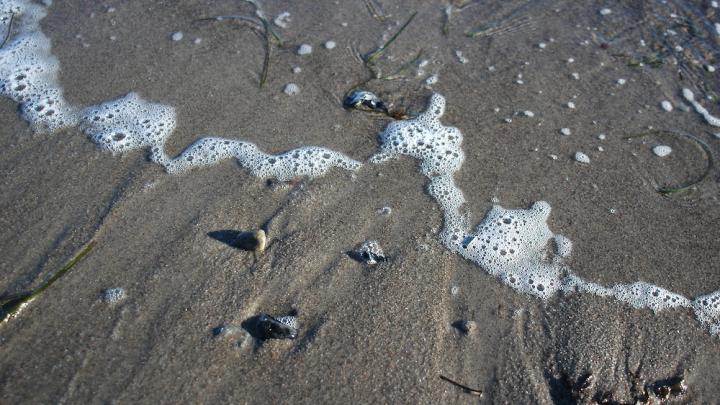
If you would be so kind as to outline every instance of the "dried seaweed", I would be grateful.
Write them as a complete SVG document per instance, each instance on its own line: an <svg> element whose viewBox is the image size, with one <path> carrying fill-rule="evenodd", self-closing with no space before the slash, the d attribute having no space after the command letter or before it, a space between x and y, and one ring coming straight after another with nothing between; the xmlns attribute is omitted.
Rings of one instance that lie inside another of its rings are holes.
<svg viewBox="0 0 720 405"><path fill-rule="evenodd" d="M712 152L710 147L703 141L693 135L671 131L654 130L645 133L633 134L624 137L625 140L630 140L649 136L667 134L683 139L688 139L698 146L701 151L702 151L707 164L702 174L680 185L671 187L660 187L656 189L657 192L663 195L667 196L691 191L696 186L705 180L709 175L714 165Z"/></svg>
<svg viewBox="0 0 720 405"><path fill-rule="evenodd" d="M215 21L219 22L227 20L237 20L249 24L251 29L257 32L263 37L265 53L263 60L263 64L258 87L262 88L267 80L271 60L272 42L276 41L279 47L283 47L284 43L280 36L275 32L266 17L262 4L259 0L243 0L246 2L252 4L255 8L256 17L252 17L240 15L226 15L202 18L195 21Z"/></svg>
<svg viewBox="0 0 720 405"><path fill-rule="evenodd" d="M8 25L7 31L1 44L0 43L0 48L3 48L4 46L7 42L10 36L11 31L13 22L14 20L14 13L10 13L10 19Z"/></svg>
<svg viewBox="0 0 720 405"><path fill-rule="evenodd" d="M53 284L68 272L88 254L94 246L95 242L91 241L76 255L69 261L47 281L43 285L32 291L19 294L3 301L0 307L0 325L17 316L23 308L49 288Z"/></svg>
<svg viewBox="0 0 720 405"><path fill-rule="evenodd" d="M380 57L381 57L388 48L399 36L407 27L410 24L417 14L417 12L413 12L403 25L399 29L386 43L369 53L363 58L366 64L372 64Z"/></svg>

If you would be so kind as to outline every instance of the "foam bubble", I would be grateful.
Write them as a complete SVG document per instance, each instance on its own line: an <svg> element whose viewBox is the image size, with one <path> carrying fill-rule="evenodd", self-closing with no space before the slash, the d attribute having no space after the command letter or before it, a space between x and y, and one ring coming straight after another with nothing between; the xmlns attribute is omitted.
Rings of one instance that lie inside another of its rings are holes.
<svg viewBox="0 0 720 405"><path fill-rule="evenodd" d="M313 49L312 50L312 46L308 44L302 44L298 47L297 54L302 56L311 54Z"/></svg>
<svg viewBox="0 0 720 405"><path fill-rule="evenodd" d="M703 116L707 123L713 126L720 127L720 118L714 116L710 114L708 110L695 100L693 92L687 88L683 88L682 93L683 97L693 106L697 113L701 114Z"/></svg>
<svg viewBox="0 0 720 405"><path fill-rule="evenodd" d="M500 278L504 283L517 290L545 299L555 294L561 287L563 274L562 259L570 255L572 248L570 240L563 236L554 234L548 227L546 222L551 210L550 205L543 201L534 203L528 210L519 209L507 210L495 204L473 233L468 233L459 244L458 253L474 262L490 273Z"/></svg>
<svg viewBox="0 0 720 405"><path fill-rule="evenodd" d="M672 152L672 148L666 145L658 145L654 147L653 146L652 150L655 155L659 157L664 157L668 155Z"/></svg>
<svg viewBox="0 0 720 405"><path fill-rule="evenodd" d="M720 336L720 290L719 290L709 294L697 297L691 304L695 312L696 317L705 327L709 329L710 333L715 336Z"/></svg>
<svg viewBox="0 0 720 405"><path fill-rule="evenodd" d="M283 91L285 94L291 96L299 94L300 90L299 86L297 84L293 83L289 83L284 87Z"/></svg>

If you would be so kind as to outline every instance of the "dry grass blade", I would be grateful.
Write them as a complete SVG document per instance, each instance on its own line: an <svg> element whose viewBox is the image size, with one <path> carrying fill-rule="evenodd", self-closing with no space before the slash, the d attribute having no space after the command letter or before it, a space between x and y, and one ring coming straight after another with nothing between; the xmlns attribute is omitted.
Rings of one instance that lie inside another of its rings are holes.
<svg viewBox="0 0 720 405"><path fill-rule="evenodd" d="M14 15L12 12L10 15L10 19L8 25L7 31L1 44L0 43L0 48L4 47L4 46L7 42L10 36L11 31L13 22L14 20Z"/></svg>
<svg viewBox="0 0 720 405"><path fill-rule="evenodd" d="M95 245L95 241L91 241L75 256L69 261L47 281L42 285L31 292L19 294L4 301L0 308L0 325L17 316L24 307L31 301L36 298L69 271L89 253Z"/></svg>
<svg viewBox="0 0 720 405"><path fill-rule="evenodd" d="M365 4L371 16L375 19L380 22L385 22L386 18L379 4L377 6L373 0L365 0Z"/></svg>
<svg viewBox="0 0 720 405"><path fill-rule="evenodd" d="M407 27L410 24L417 14L417 12L413 12L406 22L402 25L399 29L386 43L375 50L366 55L364 59L367 64L371 64L380 57L382 56L387 49L399 36Z"/></svg>
<svg viewBox="0 0 720 405"><path fill-rule="evenodd" d="M264 48L265 52L263 60L263 64L258 87L262 88L266 82L270 66L272 46L272 40L277 41L278 45L283 48L284 44L280 36L273 30L271 25L267 18L262 6L262 2L258 0L245 0L245 2L252 4L255 8L255 13L256 17L252 17L240 15L229 15L203 18L195 21L215 21L236 20L250 24L250 28L262 35L264 42Z"/></svg>
<svg viewBox="0 0 720 405"><path fill-rule="evenodd" d="M401 66L401 67L391 74L386 76L380 77L378 79L387 81L401 79L405 78L404 74L407 71L419 62L423 54L422 48L413 59L406 63Z"/></svg>
<svg viewBox="0 0 720 405"><path fill-rule="evenodd" d="M469 37L490 36L514 32L524 27L529 26L532 22L532 18L529 16L520 17L514 18L504 23L495 22L484 25L475 30L467 32L465 35Z"/></svg>

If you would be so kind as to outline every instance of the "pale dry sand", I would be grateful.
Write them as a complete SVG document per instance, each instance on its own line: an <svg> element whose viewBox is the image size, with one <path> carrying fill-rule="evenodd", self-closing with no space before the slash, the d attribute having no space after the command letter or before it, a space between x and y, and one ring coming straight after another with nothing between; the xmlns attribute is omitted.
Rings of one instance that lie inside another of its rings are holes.
<svg viewBox="0 0 720 405"><path fill-rule="evenodd" d="M232 161L170 177L139 152L114 157L100 151L75 128L52 135L33 135L17 115L15 103L0 100L0 247L0 293L11 294L37 287L92 238L98 243L88 257L0 331L0 402L5 403L473 403L585 403L611 395L614 401L633 402L647 384L683 374L689 390L678 402L713 403L720 397L718 367L720 341L701 327L690 310L671 310L657 314L591 295L559 296L545 303L507 288L473 264L446 251L437 238L443 220L411 158L365 167L355 175L337 170L324 177L277 188L247 174ZM389 119L341 109L342 94L368 74L352 52L372 50L415 9L420 14L380 62L390 71L424 48L428 74L438 73L440 81L429 90L420 76L393 82L373 82L367 87L413 112L421 111L433 89L448 98L444 122L463 131L466 161L457 179L477 223L496 198L503 207L525 207L540 199L552 204L550 228L575 242L570 265L581 277L607 285L643 280L691 297L720 289L720 238L717 169L690 194L663 198L655 186L679 184L703 171L704 155L694 143L670 135L627 141L622 137L654 128L693 134L719 152L711 129L695 112L662 111L660 100L680 101L680 88L718 89L718 77L695 67L632 68L620 53L640 54L638 42L648 31L628 28L653 22L653 13L707 10L707 2L629 5L597 2L534 2L517 13L532 23L493 37L467 38L463 32L508 14L524 2L478 4L454 15L449 36L442 36L443 4L432 2L382 0L388 19L384 24L372 19L361 1L267 1L268 14L290 11L293 20L282 34L292 44L311 43L314 53L301 57L292 49L274 51L267 87L257 89L264 44L252 31L235 24L192 23L196 17L251 11L233 1L97 2L70 0L53 4L43 26L61 63L61 81L70 102L87 105L137 91L148 99L176 106L180 122L167 147L174 155L201 134L239 137L274 153L304 145L323 145L363 161L377 149L376 135ZM280 315L298 311L300 338L257 345L243 332L214 338L214 327L239 324L259 312ZM207 236L212 231L255 229L266 225L271 245L259 258ZM354 261L345 253L366 239L378 239L390 260L370 269ZM128 298L113 307L100 301L102 290L123 287ZM479 399L438 378L441 374L486 391ZM476 322L476 332L464 337L450 325L461 318ZM572 385L591 372L595 383L582 395ZM657 144L671 145L674 153L660 160L650 149ZM281 92L288 82L298 83L301 92L291 98ZM573 161L576 150L590 155L589 166ZM454 51L461 50L470 63L460 64ZM614 13L601 18L598 10L607 5ZM386 205L393 209L388 217L376 212ZM177 30L185 34L180 42L169 39ZM716 103L705 101L711 112L720 113ZM564 126L573 129L570 137L558 134ZM338 44L333 50L321 46L330 39ZM617 33L607 50L599 45ZM535 117L513 116L528 109Z"/></svg>

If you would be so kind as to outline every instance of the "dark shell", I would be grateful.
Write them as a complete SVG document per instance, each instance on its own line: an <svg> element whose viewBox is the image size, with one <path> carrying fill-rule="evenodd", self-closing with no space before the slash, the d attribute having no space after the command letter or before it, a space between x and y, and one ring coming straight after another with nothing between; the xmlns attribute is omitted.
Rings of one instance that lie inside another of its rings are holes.
<svg viewBox="0 0 720 405"><path fill-rule="evenodd" d="M388 113L387 105L377 96L370 92L362 90L356 90L352 92L344 99L343 104L344 108L349 109L358 109L367 111L378 112L386 114Z"/></svg>
<svg viewBox="0 0 720 405"><path fill-rule="evenodd" d="M298 334L297 328L294 327L275 318L265 314L260 314L257 319L257 330L259 334L259 338L263 340L272 339L293 339L297 338Z"/></svg>

